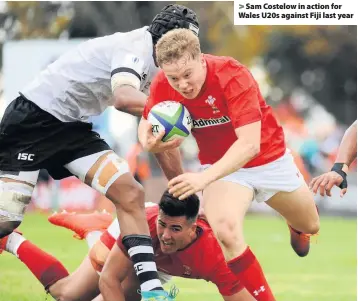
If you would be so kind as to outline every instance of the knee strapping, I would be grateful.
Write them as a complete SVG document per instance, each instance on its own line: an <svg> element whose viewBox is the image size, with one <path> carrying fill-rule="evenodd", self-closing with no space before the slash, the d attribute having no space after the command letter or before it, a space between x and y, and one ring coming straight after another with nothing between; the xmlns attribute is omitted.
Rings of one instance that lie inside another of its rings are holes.
<svg viewBox="0 0 358 301"><path fill-rule="evenodd" d="M106 158L100 165L98 169L93 178L91 186L98 191L105 194L109 188L114 182L117 179L122 175L129 172L129 167L127 162L123 159L111 152Z"/></svg>
<svg viewBox="0 0 358 301"><path fill-rule="evenodd" d="M32 194L34 188L31 186L26 184L15 182L4 182L0 180L0 222L21 222L23 219L24 213L28 204L30 203Z"/></svg>

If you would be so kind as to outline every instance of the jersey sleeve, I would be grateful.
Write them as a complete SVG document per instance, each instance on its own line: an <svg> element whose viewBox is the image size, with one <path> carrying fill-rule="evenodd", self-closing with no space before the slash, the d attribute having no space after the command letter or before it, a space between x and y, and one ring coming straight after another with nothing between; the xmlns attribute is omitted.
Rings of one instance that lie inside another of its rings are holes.
<svg viewBox="0 0 358 301"><path fill-rule="evenodd" d="M208 280L215 284L219 291L222 296L231 296L243 289L243 285L235 275L231 271L228 267L223 256L217 256L216 260L217 263L210 273Z"/></svg>
<svg viewBox="0 0 358 301"><path fill-rule="evenodd" d="M139 91L141 82L143 80L142 75L145 69L146 63L144 59L134 53L132 53L123 49L115 50L114 49L111 61L111 77L112 93L115 88L121 85L130 85L134 87Z"/></svg>
<svg viewBox="0 0 358 301"><path fill-rule="evenodd" d="M160 70L157 75L154 78L151 84L149 96L145 105L144 110L142 115L146 120L148 117L148 115L152 107L157 104L163 101L170 99L167 94L169 93L166 88L168 86L164 73Z"/></svg>
<svg viewBox="0 0 358 301"><path fill-rule="evenodd" d="M241 65L237 65L233 63L230 63L226 71L231 75L224 87L224 93L227 103L230 119L235 129L245 125L258 121L260 121L262 116L260 106L260 92L257 83L247 68Z"/></svg>

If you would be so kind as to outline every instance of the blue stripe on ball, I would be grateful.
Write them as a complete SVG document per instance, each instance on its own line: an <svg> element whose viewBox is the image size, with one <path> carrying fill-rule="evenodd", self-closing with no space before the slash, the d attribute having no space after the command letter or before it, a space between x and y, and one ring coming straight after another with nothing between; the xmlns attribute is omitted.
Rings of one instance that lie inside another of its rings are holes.
<svg viewBox="0 0 358 301"><path fill-rule="evenodd" d="M164 128L165 129L165 133L166 133L162 139L164 139L169 132L171 131L174 126L174 125L171 124L166 120L154 112L152 111L151 113L161 124Z"/></svg>
<svg viewBox="0 0 358 301"><path fill-rule="evenodd" d="M182 109L182 110L180 115L175 124L176 127L181 130L188 135L190 134L188 130L183 124L183 123L187 121L182 118L184 118L185 110L183 106Z"/></svg>

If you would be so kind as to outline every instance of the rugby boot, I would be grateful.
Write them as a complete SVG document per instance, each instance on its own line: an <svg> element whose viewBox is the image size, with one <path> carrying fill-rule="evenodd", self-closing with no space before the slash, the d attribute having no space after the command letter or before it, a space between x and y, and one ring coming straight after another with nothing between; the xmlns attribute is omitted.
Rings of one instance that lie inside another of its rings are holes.
<svg viewBox="0 0 358 301"><path fill-rule="evenodd" d="M96 212L85 214L71 213L64 211L60 213L54 213L53 215L49 216L48 221L54 225L66 228L75 232L74 237L80 240L85 239L89 232L96 231L105 231L109 226L113 220L112 215L105 211L101 212Z"/></svg>

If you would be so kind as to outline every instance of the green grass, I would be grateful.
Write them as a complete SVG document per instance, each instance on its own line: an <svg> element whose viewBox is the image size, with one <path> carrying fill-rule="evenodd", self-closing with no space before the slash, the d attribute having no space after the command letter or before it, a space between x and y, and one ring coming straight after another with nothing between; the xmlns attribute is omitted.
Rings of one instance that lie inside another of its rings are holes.
<svg viewBox="0 0 358 301"><path fill-rule="evenodd" d="M247 240L261 263L272 289L277 297L278 301L356 301L356 285L357 281L356 272L357 265L356 256L356 220L349 220L337 218L321 218L321 231L317 243L313 243L308 257L304 258L297 257L290 248L288 241L288 231L283 221L274 217L248 216L245 227ZM72 272L82 260L87 251L87 243L74 240L71 233L67 230L53 226L48 223L45 215L37 214L30 214L26 216L21 229L26 237L56 257ZM45 300L46 296L42 287L22 263L10 254L4 253L0 256L0 301L32 301ZM215 301L222 300L214 285L204 281L194 280L187 280L176 278L175 283L179 286L180 292L177 301Z"/></svg>

